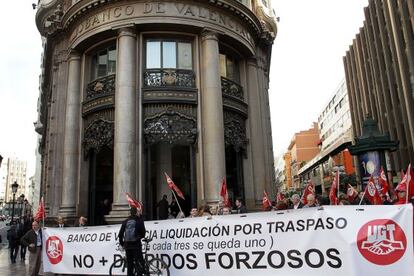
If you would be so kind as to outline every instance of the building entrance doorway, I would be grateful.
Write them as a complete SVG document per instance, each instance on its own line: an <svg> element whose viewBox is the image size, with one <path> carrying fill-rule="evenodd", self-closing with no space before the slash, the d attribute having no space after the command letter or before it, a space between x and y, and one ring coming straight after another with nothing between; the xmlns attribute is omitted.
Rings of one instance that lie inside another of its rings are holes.
<svg viewBox="0 0 414 276"><path fill-rule="evenodd" d="M146 152L147 158L145 195L144 206L150 206L144 211L148 219L158 219L158 214L157 203L161 200L163 195L167 195L169 204L174 197L167 184L164 172L168 174L174 182L184 194L185 201L178 197L177 198L186 216L188 216L192 206L196 208L197 202L197 193L195 175L195 163L194 150L193 146L187 145L177 145L166 143L160 143L149 146Z"/></svg>
<svg viewBox="0 0 414 276"><path fill-rule="evenodd" d="M88 225L102 225L106 224L104 216L108 214L113 200L113 162L114 158L113 154L113 150L106 147L104 147L97 153L91 150L89 160L89 179L88 212Z"/></svg>
<svg viewBox="0 0 414 276"><path fill-rule="evenodd" d="M226 147L226 175L227 187L230 201L234 207L236 198L240 198L244 201L245 199L243 179L243 155L241 151L238 152L231 146Z"/></svg>

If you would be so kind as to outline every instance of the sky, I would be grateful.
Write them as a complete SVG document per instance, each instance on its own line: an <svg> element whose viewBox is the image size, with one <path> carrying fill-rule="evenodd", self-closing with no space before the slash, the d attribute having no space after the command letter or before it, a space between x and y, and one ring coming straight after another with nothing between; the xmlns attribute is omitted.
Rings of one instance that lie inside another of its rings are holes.
<svg viewBox="0 0 414 276"><path fill-rule="evenodd" d="M277 36L273 45L269 95L273 135L274 155L284 152L295 132L308 129L317 118L319 113L344 77L343 63L342 59L363 23L363 7L367 6L369 0L271 0L273 8L280 19ZM33 124L37 119L37 105L42 46L40 37L35 24L35 12L32 8L32 0L19 0L3 2L3 12L0 18L0 32L2 39L0 46L1 59L0 66L0 154L4 156L14 156L28 161L28 177L35 174L35 154L37 139Z"/></svg>
<svg viewBox="0 0 414 276"><path fill-rule="evenodd" d="M295 132L312 128L312 122L317 121L318 116L336 90L340 83L345 77L344 68L342 59L359 30L363 25L364 15L363 8L368 5L368 0L272 0L272 5L277 15L281 19L278 23L278 32L273 47L270 73L269 96L272 126L274 153L275 157L285 152Z"/></svg>

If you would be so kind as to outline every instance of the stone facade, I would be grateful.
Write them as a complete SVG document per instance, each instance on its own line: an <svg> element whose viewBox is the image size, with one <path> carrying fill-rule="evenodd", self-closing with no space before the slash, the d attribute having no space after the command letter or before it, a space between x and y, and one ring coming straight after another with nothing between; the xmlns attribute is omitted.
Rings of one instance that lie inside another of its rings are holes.
<svg viewBox="0 0 414 276"><path fill-rule="evenodd" d="M186 195L188 206L217 203L222 179L226 176L231 196L244 198L249 209L260 208L264 188L270 192L274 180L273 159L268 91L271 48L277 32L273 9L255 1L110 1L94 0L68 1L50 0L39 2L36 24L45 41L41 85L38 130L41 135L39 150L42 155L42 190L50 217L61 215L71 219L81 214L91 216L92 222L98 223L98 214L94 213L100 201L107 197L112 203L112 212L105 217L110 222L116 222L125 217L127 206L125 192L129 193L144 203L144 212L148 217L156 218L156 202L169 191L162 172L167 172Z"/></svg>

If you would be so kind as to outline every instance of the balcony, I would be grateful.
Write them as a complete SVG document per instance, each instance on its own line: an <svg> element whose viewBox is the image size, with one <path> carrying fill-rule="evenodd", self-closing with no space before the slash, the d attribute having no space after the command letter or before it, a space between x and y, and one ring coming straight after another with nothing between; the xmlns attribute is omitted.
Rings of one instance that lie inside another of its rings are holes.
<svg viewBox="0 0 414 276"><path fill-rule="evenodd" d="M239 100L244 101L244 96L242 87L237 83L229 79L222 77L221 76L221 81L222 91L224 95L239 99Z"/></svg>
<svg viewBox="0 0 414 276"><path fill-rule="evenodd" d="M165 88L165 89L184 90L188 89L195 90L195 75L193 70L177 69L171 68L169 69L148 69L144 70L144 74L143 89L146 90L155 89L157 90Z"/></svg>
<svg viewBox="0 0 414 276"><path fill-rule="evenodd" d="M221 86L222 90L223 104L224 108L229 110L234 111L240 114L246 119L248 115L248 107L244 100L244 96L243 89L240 85L233 81L227 78L221 77Z"/></svg>
<svg viewBox="0 0 414 276"><path fill-rule="evenodd" d="M116 75L112 74L104 77L99 78L91 82L87 85L86 92L85 100L82 104L82 116L84 117L89 114L100 110L112 108L114 107L115 97L115 81Z"/></svg>

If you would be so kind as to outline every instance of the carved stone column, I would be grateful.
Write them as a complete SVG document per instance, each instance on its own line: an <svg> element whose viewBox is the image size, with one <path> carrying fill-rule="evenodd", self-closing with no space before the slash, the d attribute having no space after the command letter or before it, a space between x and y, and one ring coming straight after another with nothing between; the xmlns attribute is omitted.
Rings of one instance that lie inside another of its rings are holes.
<svg viewBox="0 0 414 276"><path fill-rule="evenodd" d="M204 162L204 199L207 204L219 202L219 191L222 178L225 176L225 150L224 135L223 112L222 96L220 72L219 61L219 50L217 34L209 31L204 31L201 36L202 45L201 48L202 54L201 58L202 64L201 66L202 78L201 103L202 115L203 156Z"/></svg>
<svg viewBox="0 0 414 276"><path fill-rule="evenodd" d="M118 48L116 78L115 107L114 156L114 175L113 204L111 213L107 218L108 222L113 223L120 221L127 215L128 206L125 194L127 192L136 197L136 144L135 140L136 136L136 35L134 30L129 28L123 28L119 30L118 39Z"/></svg>
<svg viewBox="0 0 414 276"><path fill-rule="evenodd" d="M68 80L66 104L65 127L64 135L63 158L63 171L62 194L62 203L59 212L63 217L72 217L76 216L76 211L78 164L80 151L79 144L80 118L81 111L80 94L80 78L81 66L80 55L74 52L72 52L69 57L68 62Z"/></svg>
<svg viewBox="0 0 414 276"><path fill-rule="evenodd" d="M248 78L247 83L247 87L249 95L249 119L251 152L253 168L254 191L255 195L256 206L261 203L263 191L265 187L266 174L265 167L266 169L264 146L263 128L261 115L263 114L261 109L260 94L262 91L259 90L258 82L257 61L254 57L247 61L247 72Z"/></svg>

